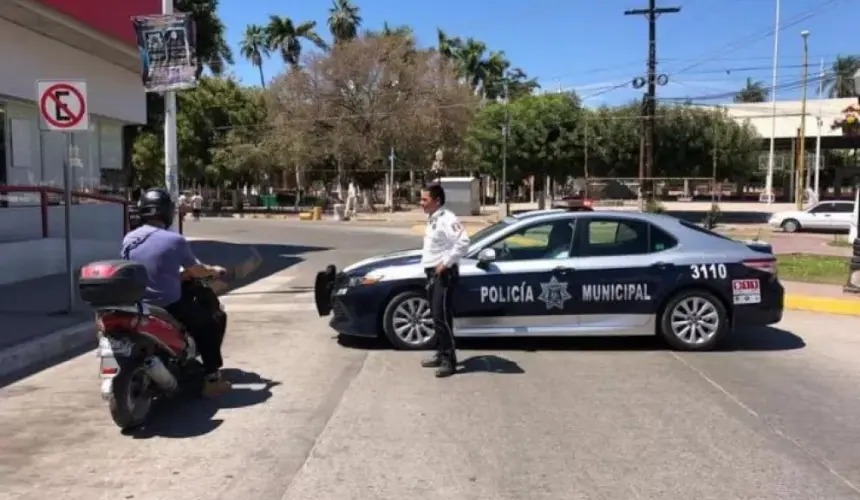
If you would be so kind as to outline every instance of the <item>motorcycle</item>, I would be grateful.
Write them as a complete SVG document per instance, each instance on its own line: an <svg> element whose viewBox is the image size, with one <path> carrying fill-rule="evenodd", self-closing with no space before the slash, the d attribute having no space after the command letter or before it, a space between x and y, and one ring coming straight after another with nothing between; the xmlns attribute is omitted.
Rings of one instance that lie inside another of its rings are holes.
<svg viewBox="0 0 860 500"><path fill-rule="evenodd" d="M146 423L157 400L174 397L181 394L200 395L204 380L204 371L193 339L183 326L164 309L142 302L148 279L145 268L140 264L126 260L92 262L82 268L79 283L80 297L95 310L99 341L97 352L100 362L100 382L102 398L107 401L113 421L123 430L128 430ZM186 279L183 283L183 294L189 294L215 316L221 326L226 328L226 315L217 296L206 280Z"/></svg>

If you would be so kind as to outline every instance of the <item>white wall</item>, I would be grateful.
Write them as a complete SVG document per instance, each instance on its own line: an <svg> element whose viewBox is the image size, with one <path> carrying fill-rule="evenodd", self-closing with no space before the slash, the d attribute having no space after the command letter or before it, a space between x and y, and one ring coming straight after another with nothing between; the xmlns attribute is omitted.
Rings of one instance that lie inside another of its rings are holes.
<svg viewBox="0 0 860 500"><path fill-rule="evenodd" d="M88 105L91 114L131 123L143 123L146 119L145 95L139 74L120 67L11 23L0 20L0 80L0 95L28 101L36 101L36 81L42 79L82 79L87 81L88 91Z"/></svg>
<svg viewBox="0 0 860 500"><path fill-rule="evenodd" d="M66 209L61 206L52 206L48 212L48 238L42 238L40 207L10 207L0 209L0 267L0 285L65 272L64 214ZM77 267L96 260L118 258L124 231L124 213L121 204L81 204L72 206L73 263Z"/></svg>
<svg viewBox="0 0 860 500"><path fill-rule="evenodd" d="M0 261L0 285L32 279L66 272L65 255L65 243L63 238L45 238L43 239L12 243L0 243L0 249L5 257ZM88 263L100 260L117 259L120 254L120 244L102 240L93 240L75 239L72 246L73 265L76 270Z"/></svg>
<svg viewBox="0 0 860 500"><path fill-rule="evenodd" d="M119 246L124 234L124 210L120 204L107 203L72 205L71 225L73 238L108 241L112 242ZM39 206L17 207L12 206L0 209L0 245L4 242L17 241L42 238L41 211ZM63 238L65 234L65 206L49 206L48 211L48 238ZM4 256L2 260L6 260L6 255L2 253L2 246L0 246L0 254Z"/></svg>

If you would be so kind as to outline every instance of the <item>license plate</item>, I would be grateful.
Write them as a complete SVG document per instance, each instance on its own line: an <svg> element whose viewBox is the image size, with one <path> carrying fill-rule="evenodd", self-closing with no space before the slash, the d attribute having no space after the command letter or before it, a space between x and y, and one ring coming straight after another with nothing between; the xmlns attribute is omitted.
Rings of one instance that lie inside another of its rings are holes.
<svg viewBox="0 0 860 500"><path fill-rule="evenodd" d="M736 305L753 304L757 304L761 303L761 287L759 279L741 279L732 281L733 303Z"/></svg>
<svg viewBox="0 0 860 500"><path fill-rule="evenodd" d="M119 339L108 337L102 337L100 343L100 347L103 357L107 355L122 356L130 356L133 350L134 346L132 342L125 338Z"/></svg>

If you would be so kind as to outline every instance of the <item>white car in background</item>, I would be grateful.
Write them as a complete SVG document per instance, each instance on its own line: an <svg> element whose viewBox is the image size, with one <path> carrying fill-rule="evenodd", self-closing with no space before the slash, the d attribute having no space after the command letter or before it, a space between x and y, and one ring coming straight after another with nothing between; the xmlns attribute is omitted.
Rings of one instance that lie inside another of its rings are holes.
<svg viewBox="0 0 860 500"><path fill-rule="evenodd" d="M800 211L793 211L779 212L772 215L768 223L775 228L780 228L787 232L791 233L802 230L831 231L849 231L854 211L854 203L850 201L823 201Z"/></svg>

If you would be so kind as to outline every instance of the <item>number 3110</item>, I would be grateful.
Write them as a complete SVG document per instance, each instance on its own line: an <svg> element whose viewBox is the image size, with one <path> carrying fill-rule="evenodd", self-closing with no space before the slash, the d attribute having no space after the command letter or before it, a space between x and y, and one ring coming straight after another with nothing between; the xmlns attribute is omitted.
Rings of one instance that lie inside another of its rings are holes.
<svg viewBox="0 0 860 500"><path fill-rule="evenodd" d="M690 267L693 280L694 279L723 279L727 278L727 267L723 264L701 264L699 265L691 265Z"/></svg>

